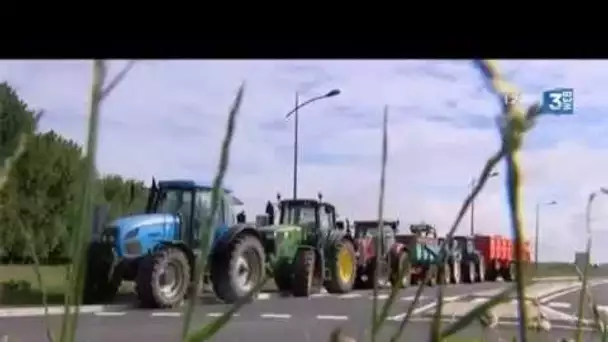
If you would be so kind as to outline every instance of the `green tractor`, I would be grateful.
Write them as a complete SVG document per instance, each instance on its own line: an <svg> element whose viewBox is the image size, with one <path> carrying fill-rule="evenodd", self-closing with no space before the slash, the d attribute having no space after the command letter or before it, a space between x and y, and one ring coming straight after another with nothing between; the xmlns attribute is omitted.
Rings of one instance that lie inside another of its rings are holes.
<svg viewBox="0 0 608 342"><path fill-rule="evenodd" d="M283 293L290 293L295 296L304 297L320 291L323 285L329 293L346 293L352 290L356 277L356 256L353 238L344 231L344 226L336 222L336 211L333 205L323 201L320 193L318 199L295 199L281 200L278 195L278 205L267 205L265 220L260 228L261 218L257 217L258 227L268 258L272 262L275 283L279 291Z"/></svg>

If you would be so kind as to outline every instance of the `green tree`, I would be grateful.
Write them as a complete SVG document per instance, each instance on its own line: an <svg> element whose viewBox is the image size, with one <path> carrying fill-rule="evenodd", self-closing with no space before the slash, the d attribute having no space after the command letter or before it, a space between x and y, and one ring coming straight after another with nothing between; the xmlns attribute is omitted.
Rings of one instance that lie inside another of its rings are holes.
<svg viewBox="0 0 608 342"><path fill-rule="evenodd" d="M9 156L12 156L19 143L20 137L22 133L32 133L35 129L35 120L36 114L33 110L29 109L25 102L20 99L13 88L5 82L0 84L0 161L4 162Z"/></svg>
<svg viewBox="0 0 608 342"><path fill-rule="evenodd" d="M147 194L147 190L142 182L133 180L125 179L119 175L106 175L99 180L103 201L110 206L109 211L109 219L113 219L118 217L143 211L145 204Z"/></svg>
<svg viewBox="0 0 608 342"><path fill-rule="evenodd" d="M25 151L16 162L9 175L8 181L0 195L0 221L5 223L0 235L6 250L14 255L28 256L30 252L26 249L27 237L32 236L36 252L40 257L45 258L64 244L76 222L70 218L75 217L75 211L80 200L78 186L82 180L82 148L75 142L64 138L53 131L37 135L30 140Z"/></svg>

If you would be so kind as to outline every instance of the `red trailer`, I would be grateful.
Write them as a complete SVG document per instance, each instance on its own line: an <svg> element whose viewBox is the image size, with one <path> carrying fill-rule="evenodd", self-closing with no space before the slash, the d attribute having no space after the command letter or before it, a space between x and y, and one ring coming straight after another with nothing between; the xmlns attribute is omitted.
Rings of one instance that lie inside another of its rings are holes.
<svg viewBox="0 0 608 342"><path fill-rule="evenodd" d="M485 261L485 279L489 281L495 281L499 276L506 281L513 281L515 278L515 268L513 254L514 245L512 239L503 236L495 235L475 235L473 239L475 247L483 256ZM525 241L522 261L527 265L530 261L530 243Z"/></svg>

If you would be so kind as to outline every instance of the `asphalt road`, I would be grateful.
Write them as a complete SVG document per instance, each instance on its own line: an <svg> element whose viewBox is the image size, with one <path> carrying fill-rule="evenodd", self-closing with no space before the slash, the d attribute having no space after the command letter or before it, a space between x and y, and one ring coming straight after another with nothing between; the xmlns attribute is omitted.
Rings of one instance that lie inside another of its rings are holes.
<svg viewBox="0 0 608 342"><path fill-rule="evenodd" d="M326 341L334 327L343 327L345 333L361 341L368 337L372 304L370 291L356 291L345 295L318 294L310 298L280 298L276 293L262 294L258 300L242 309L229 325L216 336L215 341L255 341L278 342L288 339L292 342L317 341ZM92 311L80 315L77 337L78 342L114 341L136 341L157 342L178 340L182 323L181 310L145 310L126 307L112 307ZM528 289L528 295L539 297L553 326L549 333L544 333L539 341L555 341L559 338L571 336L573 324L568 313L550 303L578 303L576 282L568 281L555 281L531 285ZM465 313L508 285L504 283L485 283L483 284L450 286L446 288L446 309L445 320L449 321ZM0 340L3 335L11 336L10 341L33 342L44 341L45 331L43 317L0 317ZM434 309L436 289L426 288L415 310L416 316L403 335L402 340L413 341L422 341L428 338L428 320ZM516 335L514 322L515 316L515 304L508 302L496 310L501 324L498 328L485 333L494 341L499 341L498 337L511 338ZM385 341L393 334L412 299L415 289L411 288L400 291L398 304L390 312L390 319L380 334L380 340ZM226 305L215 303L196 307L192 326L201 326L226 310ZM593 286L593 295L608 305L608 284ZM462 332L462 336L479 337L483 334L479 326L473 326ZM51 316L49 324L58 332L60 321L59 316ZM379 298L379 304L384 303L388 291L383 291ZM589 335L589 341L593 340L593 336Z"/></svg>

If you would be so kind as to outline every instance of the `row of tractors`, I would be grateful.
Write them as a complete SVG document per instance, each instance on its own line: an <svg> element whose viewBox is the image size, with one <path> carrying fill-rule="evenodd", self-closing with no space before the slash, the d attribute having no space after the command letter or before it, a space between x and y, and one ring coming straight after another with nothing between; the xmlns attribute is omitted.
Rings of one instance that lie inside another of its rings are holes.
<svg viewBox="0 0 608 342"><path fill-rule="evenodd" d="M265 215L257 215L255 223L247 223L242 214L236 215L236 208L243 203L227 189L220 191L220 208L211 208L213 187L186 180L153 181L144 213L120 218L108 223L96 222L94 238L89 244L83 298L86 303L108 302L114 298L122 281L133 281L139 302L144 307L164 308L179 305L184 298L208 285L220 300L230 303L250 294L270 271L278 290L296 296L308 296L324 288L331 293L345 293L357 288L392 285L403 287L426 280L428 284L491 281L500 276L508 282L514 278L510 239L490 236L455 237L442 259L439 252L444 239L438 238L434 227L424 223L409 226L410 234L398 235L399 221L350 221L338 221L335 207L322 199L277 199L276 204L268 203ZM195 274L196 258L205 250L208 254L206 268L198 278ZM211 246L202 246L200 241L211 241Z"/></svg>

